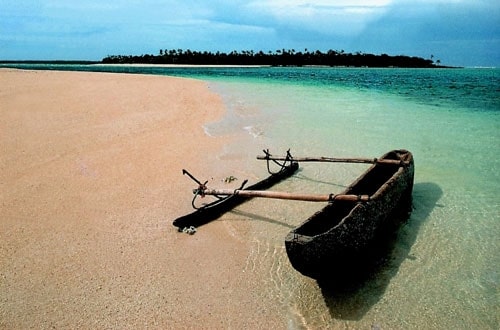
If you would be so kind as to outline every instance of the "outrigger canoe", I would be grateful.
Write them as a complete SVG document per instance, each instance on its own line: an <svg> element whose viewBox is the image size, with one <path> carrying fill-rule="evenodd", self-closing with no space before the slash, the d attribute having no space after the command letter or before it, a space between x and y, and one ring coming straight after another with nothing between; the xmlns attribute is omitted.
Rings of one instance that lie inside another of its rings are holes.
<svg viewBox="0 0 500 330"><path fill-rule="evenodd" d="M364 200L333 199L322 209L310 217L288 234L285 239L285 244L288 257L293 267L305 276L317 279L325 278L335 272L343 272L342 265L349 264L352 259L362 255L381 231L394 225L392 222L405 218L402 214L408 215L411 210L412 194L414 174L414 162L412 154L406 150L393 150L384 155L364 172L353 184L343 191L340 195L370 196Z"/></svg>
<svg viewBox="0 0 500 330"><path fill-rule="evenodd" d="M396 227L399 221L407 219L411 208L414 173L414 162L412 154L406 150L392 150L378 159L360 158L330 158L326 157L314 158L293 158L288 151L286 157L273 157L265 150L265 156L256 157L267 162L273 161L282 167L280 171L253 185L243 189L246 180L240 189L210 189L186 172L190 177L198 183L199 187L192 191L195 195L193 202L197 196L211 195L216 196L219 200L206 205L194 212L175 220L173 224L181 229L190 226L199 226L213 220L252 197L258 197L321 202L328 202L326 206L290 232L285 239L285 247L292 266L302 274L317 279L323 279L331 275L335 266L341 267L362 256L383 230ZM298 167L298 162L335 162L366 163L373 164L351 185L339 194L313 195L271 191L264 191L274 184L294 174Z"/></svg>

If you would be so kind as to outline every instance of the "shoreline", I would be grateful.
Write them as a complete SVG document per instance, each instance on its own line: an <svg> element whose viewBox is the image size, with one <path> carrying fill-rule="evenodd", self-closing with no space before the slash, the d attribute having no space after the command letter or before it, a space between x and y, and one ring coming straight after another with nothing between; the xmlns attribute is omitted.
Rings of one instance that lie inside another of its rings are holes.
<svg viewBox="0 0 500 330"><path fill-rule="evenodd" d="M2 158L0 162L0 249L2 253L0 285L0 328L28 328L34 325L44 328L144 327L175 328L195 327L201 323L208 328L283 325L283 315L261 310L261 294L248 295L261 289L253 274L244 271L250 243L237 237L223 221L212 223L194 236L178 233L171 221L191 211L192 182L182 175L182 168L187 168L201 177L217 172L217 158L229 138L207 136L202 127L208 122L221 119L225 112L221 97L209 90L207 83L198 80L161 76L79 72L0 69L1 136ZM254 307L242 311L241 304Z"/></svg>
<svg viewBox="0 0 500 330"><path fill-rule="evenodd" d="M105 63L89 61L38 61L0 61L0 68L9 68L9 65L46 65L63 66L74 65L102 67L140 67L177 68L322 68L341 69L345 68L360 69L497 69L497 67L483 67L473 66L469 67L465 66L454 66L438 65L431 67L378 66L366 66L332 65L317 65L313 64L309 65L258 65L206 64L164 64L142 63Z"/></svg>

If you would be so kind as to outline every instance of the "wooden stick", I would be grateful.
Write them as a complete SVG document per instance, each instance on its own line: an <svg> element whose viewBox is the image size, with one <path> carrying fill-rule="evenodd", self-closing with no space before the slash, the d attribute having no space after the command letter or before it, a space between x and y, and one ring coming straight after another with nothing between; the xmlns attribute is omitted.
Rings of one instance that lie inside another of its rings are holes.
<svg viewBox="0 0 500 330"><path fill-rule="evenodd" d="M320 157L293 157L292 160L298 162L332 162L355 163L360 163L375 164L373 163L383 164L400 165L406 163L399 160L381 159L373 158L374 159L368 158L342 158ZM276 160L281 161L290 160L289 158L280 156L264 156L260 155L256 157L259 160Z"/></svg>
<svg viewBox="0 0 500 330"><path fill-rule="evenodd" d="M357 202L358 201L363 201L365 202L370 200L370 196L366 195L351 195L339 194L337 195L333 194L325 195L303 194L297 194L284 192L253 190L247 190L215 189L207 189L200 191L196 188L192 193L199 193L205 195L235 195L245 197L258 197L280 199L293 200L317 202L328 202L336 200L349 201Z"/></svg>

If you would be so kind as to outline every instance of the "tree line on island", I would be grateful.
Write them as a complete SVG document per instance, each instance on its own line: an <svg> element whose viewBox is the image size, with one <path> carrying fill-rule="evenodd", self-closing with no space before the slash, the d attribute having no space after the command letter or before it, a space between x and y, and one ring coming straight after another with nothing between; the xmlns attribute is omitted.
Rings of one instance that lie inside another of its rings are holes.
<svg viewBox="0 0 500 330"><path fill-rule="evenodd" d="M101 60L103 64L157 64L202 65L246 65L269 66L326 66L365 67L393 67L416 68L431 68L442 67L439 60L433 62L433 54L429 60L419 57L401 55L393 56L385 54L377 55L361 52L347 53L343 50L339 51L331 50L324 52L318 50L314 51L298 51L285 49L267 52L259 51L233 51L229 53L204 51L195 51L178 49L166 50L161 49L158 55L147 54L138 56L134 55L110 55Z"/></svg>

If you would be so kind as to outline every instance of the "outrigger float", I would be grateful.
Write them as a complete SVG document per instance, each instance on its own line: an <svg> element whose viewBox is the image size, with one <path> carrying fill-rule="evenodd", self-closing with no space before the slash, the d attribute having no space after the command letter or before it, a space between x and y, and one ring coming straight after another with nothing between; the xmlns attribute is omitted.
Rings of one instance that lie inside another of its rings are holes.
<svg viewBox="0 0 500 330"><path fill-rule="evenodd" d="M192 175L188 171L184 169L183 174L188 176L198 184L198 188L193 190L194 196L192 201L192 205L195 211L191 213L176 219L173 223L181 231L185 228L198 227L214 220L246 201L252 196L246 196L241 192L250 191L261 191L269 188L281 181L293 175L298 170L299 166L297 162L290 156L281 161L274 161L279 167L278 172L272 172L268 161L268 171L270 175L266 178L246 188L244 188L248 180L244 180L239 189L230 191L230 193L222 193L218 194L208 191L206 185L208 181L202 183ZM195 206L195 200L199 197L203 197L206 195L213 195L217 200L199 207Z"/></svg>
<svg viewBox="0 0 500 330"><path fill-rule="evenodd" d="M362 158L334 158L324 157L314 158L308 157L294 158L288 151L286 157L274 157L265 150L265 156L256 157L267 162L273 161L281 166L281 170L262 181L247 188L242 187L236 190L220 189L210 189L189 174L200 185L194 191L195 196L210 195L216 196L218 200L202 207L193 213L177 219L172 223L180 229L189 226L195 226L209 222L252 197L259 197L321 202L327 202L326 206L314 214L289 233L285 239L285 246L291 265L303 275L318 279L325 277L330 273L331 266L345 264L362 254L379 233L386 228L394 228L394 222L408 217L411 207L414 176L414 164L413 155L408 150L393 150L376 159ZM292 175L298 168L298 162L330 162L367 163L372 165L347 188L339 194L312 195L270 191L263 190Z"/></svg>

